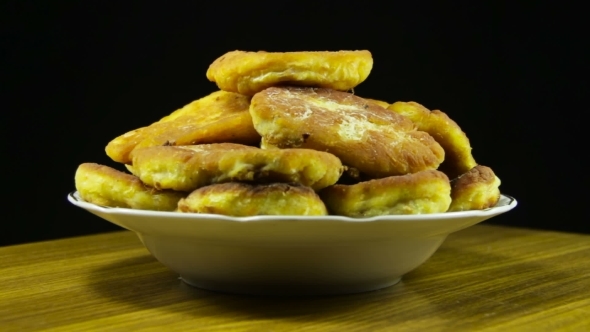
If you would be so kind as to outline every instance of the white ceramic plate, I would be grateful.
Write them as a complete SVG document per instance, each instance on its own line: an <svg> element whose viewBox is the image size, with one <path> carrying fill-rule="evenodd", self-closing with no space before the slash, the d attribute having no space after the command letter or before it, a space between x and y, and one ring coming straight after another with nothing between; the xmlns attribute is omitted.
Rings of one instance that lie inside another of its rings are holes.
<svg viewBox="0 0 590 332"><path fill-rule="evenodd" d="M103 207L83 201L76 191L67 196L71 203L117 225L135 232L146 247L156 259L178 273L186 283L201 288L232 293L278 295L309 295L354 293L379 289L397 283L403 275L425 262L438 248L449 234L511 210L518 204L514 198L503 195L496 206L487 210L418 215L394 215L365 218L352 218L337 216L306 217L298 216L258 216L237 218L219 215L150 211Z"/></svg>

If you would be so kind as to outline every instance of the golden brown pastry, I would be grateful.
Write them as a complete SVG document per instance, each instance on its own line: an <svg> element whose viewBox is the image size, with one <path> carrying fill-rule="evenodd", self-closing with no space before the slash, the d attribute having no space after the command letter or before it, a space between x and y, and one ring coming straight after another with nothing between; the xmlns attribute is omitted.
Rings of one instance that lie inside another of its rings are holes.
<svg viewBox="0 0 590 332"><path fill-rule="evenodd" d="M498 202L500 198L500 192L499 187L501 183L500 179L495 175L492 169L486 166L478 165L451 182L452 188L451 194L452 202L448 211L483 210L495 206Z"/></svg>
<svg viewBox="0 0 590 332"><path fill-rule="evenodd" d="M320 191L320 196L325 203L331 214L353 217L368 217L384 215L415 214L440 213L447 211L451 202L451 189L448 177L444 173L434 170L427 170L416 173L371 180L352 185L336 185L328 187Z"/></svg>
<svg viewBox="0 0 590 332"><path fill-rule="evenodd" d="M457 124L444 113L438 110L431 111L418 103L412 102L397 102L390 105L388 109L406 117L416 124L417 129L428 133L442 146L445 151L445 159L439 168L452 179L468 171L477 165L471 153L471 148L469 140L466 135Z"/></svg>
<svg viewBox="0 0 590 332"><path fill-rule="evenodd" d="M329 89L289 87L273 87L256 94L252 99L250 109L255 129L262 135L262 148L306 148L329 152L339 157L344 165L352 167L374 178L411 173L429 169L436 169L444 158L444 149L427 133L415 130L413 123L408 119L354 95Z"/></svg>
<svg viewBox="0 0 590 332"><path fill-rule="evenodd" d="M366 100L373 103L378 105L384 108L387 108L391 105L387 102L375 99L365 98L364 99Z"/></svg>
<svg viewBox="0 0 590 332"><path fill-rule="evenodd" d="M135 176L121 172L110 167L93 163L83 163L78 168L75 174L75 186L82 199L91 203L104 206L149 210L172 211L176 210L178 201L187 194L168 190L157 190L144 184Z"/></svg>
<svg viewBox="0 0 590 332"><path fill-rule="evenodd" d="M180 212L207 213L241 217L242 216L271 215L302 215L306 216L319 215L326 215L327 211L324 204L312 188L282 183L262 184L251 184L231 182L227 183L210 185L196 190L178 204Z"/></svg>
<svg viewBox="0 0 590 332"><path fill-rule="evenodd" d="M217 91L205 97L195 101L176 111L149 126L131 131L116 138L109 143L106 148L107 155L115 161L127 164L131 163L130 153L136 148L167 145L184 145L225 142L230 142L244 144L258 144L260 136L254 129L249 111L250 97L231 92Z"/></svg>
<svg viewBox="0 0 590 332"><path fill-rule="evenodd" d="M367 78L372 68L373 60L370 51L309 52L253 52L233 51L225 54L212 63L207 72L207 77L210 81L215 82L221 90L235 92L247 95L252 95L269 87L279 85L296 85L328 88L345 91L355 87Z"/></svg>
<svg viewBox="0 0 590 332"><path fill-rule="evenodd" d="M229 143L184 146L163 146L138 149L133 152L133 172L145 183L157 188L190 191L209 184L236 181L246 181L299 183L317 190L336 183L343 170L343 166L337 157L329 153L307 149L265 150L253 147Z"/></svg>

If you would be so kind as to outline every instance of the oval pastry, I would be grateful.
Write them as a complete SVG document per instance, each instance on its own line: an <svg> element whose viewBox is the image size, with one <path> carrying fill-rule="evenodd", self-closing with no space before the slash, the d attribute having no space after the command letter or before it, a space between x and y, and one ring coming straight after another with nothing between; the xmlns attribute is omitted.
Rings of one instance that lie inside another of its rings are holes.
<svg viewBox="0 0 590 332"><path fill-rule="evenodd" d="M417 126L417 129L428 133L442 146L445 151L445 159L438 169L444 172L452 179L468 171L477 165L472 155L470 142L466 135L457 124L444 113L439 110L431 111L417 102L397 102L390 105L388 109L408 118Z"/></svg>
<svg viewBox="0 0 590 332"><path fill-rule="evenodd" d="M320 196L332 214L354 217L367 217L383 215L441 213L447 211L451 202L451 189L448 177L444 173L434 170L429 170L400 176L394 176L362 182L352 185L336 185L326 188L320 192Z"/></svg>
<svg viewBox="0 0 590 332"><path fill-rule="evenodd" d="M265 150L254 147L228 143L220 143L186 146L163 146L138 149L133 152L133 172L145 183L157 188L190 191L209 184L237 181L245 181L299 183L317 190L336 183L343 171L343 166L337 157L329 153L307 149Z"/></svg>
<svg viewBox="0 0 590 332"><path fill-rule="evenodd" d="M185 145L227 142L245 144L258 144L260 136L254 129L249 111L250 97L230 92L218 91L193 102L148 126L133 130L118 137L109 142L106 148L107 155L114 161L129 164L131 160L130 153L137 148L167 145Z"/></svg>
<svg viewBox="0 0 590 332"><path fill-rule="evenodd" d="M407 174L429 169L436 169L444 158L444 150L429 134L416 130L414 124L408 119L376 104L351 94L328 89L289 87L273 87L256 94L252 99L250 109L255 129L262 135L262 148L306 148L329 152L339 157L343 164L355 168L373 178Z"/></svg>
<svg viewBox="0 0 590 332"><path fill-rule="evenodd" d="M104 206L148 210L171 211L176 210L178 201L187 195L186 193L167 190L158 190L143 183L135 176L117 170L110 167L93 163L82 163L78 168L75 174L75 186L81 198L88 202Z"/></svg>
<svg viewBox="0 0 590 332"><path fill-rule="evenodd" d="M253 52L233 51L227 53L214 61L210 66L206 75L209 80L216 83L221 90L236 92L247 95L252 95L269 87L279 85L296 85L328 88L345 91L353 88L362 82L368 77L373 65L373 60L370 51L307 52Z"/></svg>
<svg viewBox="0 0 590 332"><path fill-rule="evenodd" d="M197 189L178 203L179 212L208 213L232 216L279 215L327 215L327 211L323 202L311 188L302 186L282 183L262 184L233 183L214 184Z"/></svg>
<svg viewBox="0 0 590 332"><path fill-rule="evenodd" d="M492 169L486 166L478 165L451 182L452 188L451 196L452 200L449 211L481 210L492 207L497 204L500 198L500 192L499 187L501 183L500 179L496 176Z"/></svg>

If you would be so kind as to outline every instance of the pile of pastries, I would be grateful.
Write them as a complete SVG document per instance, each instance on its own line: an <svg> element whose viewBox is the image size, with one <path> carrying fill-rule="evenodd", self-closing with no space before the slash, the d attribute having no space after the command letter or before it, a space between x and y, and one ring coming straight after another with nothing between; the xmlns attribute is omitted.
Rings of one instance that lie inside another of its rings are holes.
<svg viewBox="0 0 590 332"><path fill-rule="evenodd" d="M308 52L281 53L232 51L218 58L210 66L205 76L220 89L181 108L151 124L125 133L108 143L106 153L114 161L124 164L128 172L93 163L79 165L75 175L75 186L83 200L102 206L187 213L208 213L235 216L270 215L336 215L359 217L398 214L421 214L483 209L494 206L500 198L500 181L491 168L477 164L472 155L469 139L457 124L443 112L429 109L415 102L387 102L354 95L354 88L367 79L374 65L370 51Z"/></svg>

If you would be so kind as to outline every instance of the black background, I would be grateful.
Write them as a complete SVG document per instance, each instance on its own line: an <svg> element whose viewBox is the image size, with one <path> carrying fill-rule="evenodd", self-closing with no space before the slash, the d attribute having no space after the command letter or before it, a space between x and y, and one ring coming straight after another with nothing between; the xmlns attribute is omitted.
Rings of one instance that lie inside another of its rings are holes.
<svg viewBox="0 0 590 332"><path fill-rule="evenodd" d="M390 101L417 101L432 109L440 109L452 117L470 137L476 161L493 168L502 181L502 191L519 199L518 208L489 222L509 225L590 233L590 220L587 209L589 178L582 159L587 153L586 104L581 96L587 89L586 43L581 8L564 8L564 2L519 4L506 2L449 2L378 5L367 0L350 3L332 1L316 2L291 1L226 3L219 1L165 2L83 1L76 3L3 1L2 83L5 96L2 109L4 182L0 245L11 244L115 230L119 228L68 203L65 196L74 189L73 175L79 163L92 162L116 166L104 153L104 146L113 138L129 130L149 124L176 109L217 89L204 75L211 62L231 49L278 51L369 49L373 54L374 66L370 77L355 90L357 95Z"/></svg>

